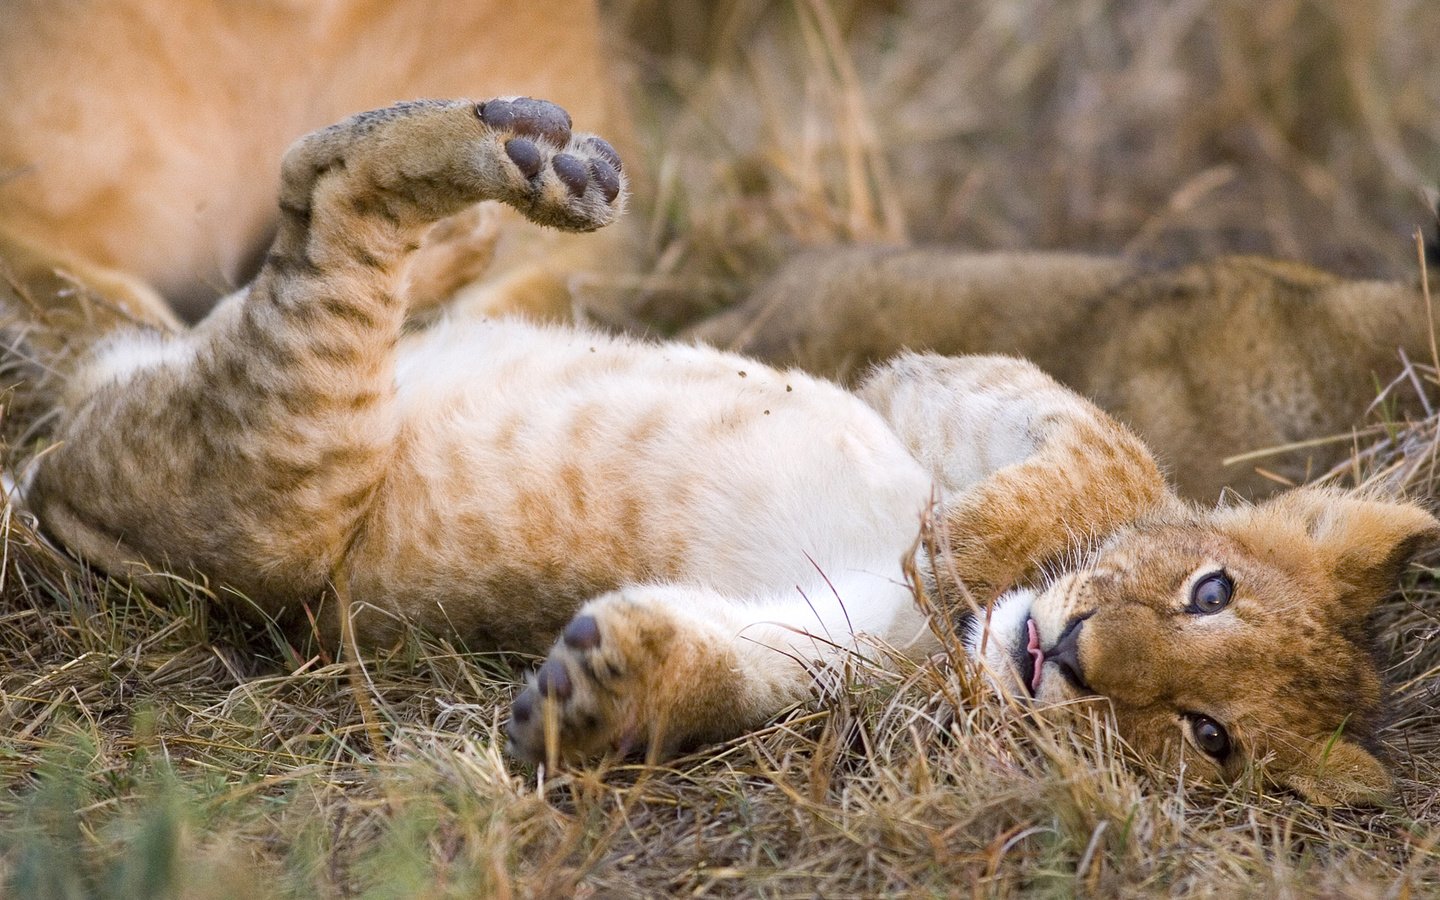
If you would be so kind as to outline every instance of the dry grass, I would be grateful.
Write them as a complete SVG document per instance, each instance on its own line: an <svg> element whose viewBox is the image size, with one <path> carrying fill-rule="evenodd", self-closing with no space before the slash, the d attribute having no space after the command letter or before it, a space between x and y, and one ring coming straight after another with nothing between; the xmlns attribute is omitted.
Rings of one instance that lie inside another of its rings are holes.
<svg viewBox="0 0 1440 900"><path fill-rule="evenodd" d="M1198 791L1129 763L1101 717L1079 730L1039 721L977 688L973 674L943 665L887 670L857 658L834 689L758 734L663 765L542 774L507 763L497 740L519 660L471 653L417 638L393 656L367 661L363 679L383 737L376 753L344 666L299 654L277 634L215 609L203 588L178 582L168 596L144 596L85 572L47 546L21 514L5 509L0 595L0 878L12 896L626 896L652 894L810 896L1196 893L1238 895L1403 897L1440 891L1440 596L1429 574L1384 609L1378 627L1395 686L1396 724L1387 732L1403 793L1390 809L1325 812L1245 784L1225 793ZM1440 33L1440 7L1424 0L1005 3L677 3L655 24L655 2L632 0L611 10L626 25L641 122L650 138L654 199L640 204L655 273L630 314L664 329L732 296L795 246L839 240L944 240L979 247L1085 247L1153 258L1234 249L1268 250L1384 275L1413 271L1417 184L1440 168L1440 74L1424 37ZM1336 479L1383 477L1419 495L1436 497L1437 421L1404 432L1378 424L1379 444ZM1412 377L1433 387L1435 368L1417 361Z"/></svg>
<svg viewBox="0 0 1440 900"><path fill-rule="evenodd" d="M1261 252L1308 260L1354 276L1412 277L1411 231L1432 209L1440 160L1440 76L1428 43L1440 30L1440 8L1423 0L1192 0L1157 2L1008 0L879 2L615 0L616 17L628 23L638 108L659 181L634 207L648 222L658 272L686 283L643 312L649 317L694 315L677 297L722 299L801 246L839 241L940 243L978 249L1050 248L1127 254L1143 262L1165 263L1226 252Z"/></svg>

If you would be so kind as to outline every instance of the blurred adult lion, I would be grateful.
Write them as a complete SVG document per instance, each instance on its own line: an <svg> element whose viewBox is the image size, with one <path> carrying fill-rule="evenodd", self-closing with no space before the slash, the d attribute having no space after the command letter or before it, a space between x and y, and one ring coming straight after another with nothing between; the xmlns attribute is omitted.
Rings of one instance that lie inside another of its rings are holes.
<svg viewBox="0 0 1440 900"><path fill-rule="evenodd" d="M0 251L20 289L51 294L57 267L135 315L173 324L173 315L158 295L191 319L252 275L274 231L278 178L274 162L297 137L347 114L414 97L512 94L550 97L623 144L627 129L603 62L597 9L585 0L445 3L438 0L255 0L9 0L0 6ZM489 266L487 282L468 299L487 312L520 309L551 317L569 314L568 274L612 253L608 239L578 243L494 207L442 232L435 253L416 262L416 290L447 294Z"/></svg>

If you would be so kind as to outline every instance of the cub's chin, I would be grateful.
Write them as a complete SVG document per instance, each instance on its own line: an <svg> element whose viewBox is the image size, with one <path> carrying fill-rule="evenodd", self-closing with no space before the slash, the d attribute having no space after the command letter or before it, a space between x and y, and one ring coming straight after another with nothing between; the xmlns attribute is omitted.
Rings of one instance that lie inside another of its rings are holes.
<svg viewBox="0 0 1440 900"><path fill-rule="evenodd" d="M1036 636L1030 612L1037 593L1030 589L1017 589L1006 593L996 600L987 617L983 612L973 617L965 633L965 647L970 658L978 663L987 678L999 693L1026 700L1034 698L1035 658L1031 651Z"/></svg>
<svg viewBox="0 0 1440 900"><path fill-rule="evenodd" d="M971 621L965 636L966 649L971 658L981 664L985 675L998 692L1014 698L1046 705L1069 701L1085 694L1063 675L1058 664L1046 660L1046 654L1059 640L1064 622L1052 622L1036 604L1040 592L1027 588L1012 590L997 599L986 622L984 615L978 615Z"/></svg>

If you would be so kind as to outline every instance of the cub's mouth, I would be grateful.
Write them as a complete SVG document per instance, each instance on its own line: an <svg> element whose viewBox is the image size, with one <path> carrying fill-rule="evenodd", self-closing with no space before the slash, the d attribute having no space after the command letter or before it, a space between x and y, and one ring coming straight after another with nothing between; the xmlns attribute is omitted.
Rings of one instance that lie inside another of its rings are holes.
<svg viewBox="0 0 1440 900"><path fill-rule="evenodd" d="M1036 696L1042 683L1045 655L1040 645L1038 630L1034 619L1027 616L1023 627L1018 630L1017 639L1011 651L1011 656L1018 676L1032 697Z"/></svg>

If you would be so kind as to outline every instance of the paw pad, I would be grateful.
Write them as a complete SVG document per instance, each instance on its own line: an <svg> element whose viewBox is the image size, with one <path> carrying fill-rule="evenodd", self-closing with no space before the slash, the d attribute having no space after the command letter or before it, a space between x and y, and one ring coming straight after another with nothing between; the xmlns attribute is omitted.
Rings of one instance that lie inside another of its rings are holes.
<svg viewBox="0 0 1440 900"><path fill-rule="evenodd" d="M511 713L513 722L518 725L523 725L529 722L533 715L535 695L527 691L522 691L512 704Z"/></svg>
<svg viewBox="0 0 1440 900"><path fill-rule="evenodd" d="M559 659L552 657L543 664L538 672L536 684L540 692L545 695L561 701L568 700L574 689L568 672L563 662Z"/></svg>
<svg viewBox="0 0 1440 900"><path fill-rule="evenodd" d="M540 172L542 165L542 154L534 142L525 138L513 138L505 143L505 149L507 154L526 178L532 178Z"/></svg>
<svg viewBox="0 0 1440 900"><path fill-rule="evenodd" d="M589 180L585 165L576 157L563 153L555 156L551 164L556 174L572 195L578 197L583 195L588 184Z"/></svg>
<svg viewBox="0 0 1440 900"><path fill-rule="evenodd" d="M457 214L482 201L497 201L510 205L535 224L576 232L591 231L611 223L624 211L624 178L613 158L613 147L591 135L572 132L570 115L554 103L528 98L510 100L466 101L412 101L362 113L300 139L287 154L283 169L282 206L311 214L318 180L325 178L342 185L333 195L367 199L343 204L346 216L387 208L391 227L417 228ZM367 198L378 189L393 199L379 205ZM387 136L404 135L399 143Z"/></svg>
<svg viewBox="0 0 1440 900"><path fill-rule="evenodd" d="M591 174L607 202L613 202L620 192L621 183L617 170L604 159L597 159L591 162Z"/></svg>
<svg viewBox="0 0 1440 900"><path fill-rule="evenodd" d="M572 124L569 114L561 107L551 102L529 98L519 98L512 101L502 100L490 100L476 105L476 114L485 124L498 130L507 130L520 135L542 138L556 146L563 146L570 141Z"/></svg>
<svg viewBox="0 0 1440 900"><path fill-rule="evenodd" d="M597 648L601 643L601 636L597 620L593 615L578 615L565 628L562 634L562 638L565 644L573 649L588 650Z"/></svg>
<svg viewBox="0 0 1440 900"><path fill-rule="evenodd" d="M623 171L623 166L619 154L609 142L597 136L592 136L586 139L585 144L591 151L608 162L616 172Z"/></svg>
<svg viewBox="0 0 1440 900"><path fill-rule="evenodd" d="M508 164L500 168L510 180L511 197L504 198L535 222L575 231L589 231L607 224L620 214L625 182L618 154L608 142L594 135L572 133L569 113L550 102L528 98L509 100L491 100L473 104L472 111L481 124L492 130L487 136Z"/></svg>
<svg viewBox="0 0 1440 900"><path fill-rule="evenodd" d="M552 715L559 726L559 753L571 760L586 758L626 744L624 731L616 717L616 700L636 685L619 679L615 663L604 659L606 650L614 650L603 637L600 616L586 613L575 616L564 628L552 651L525 688L514 698L507 730L511 754L536 763L544 760L547 752L546 722Z"/></svg>

